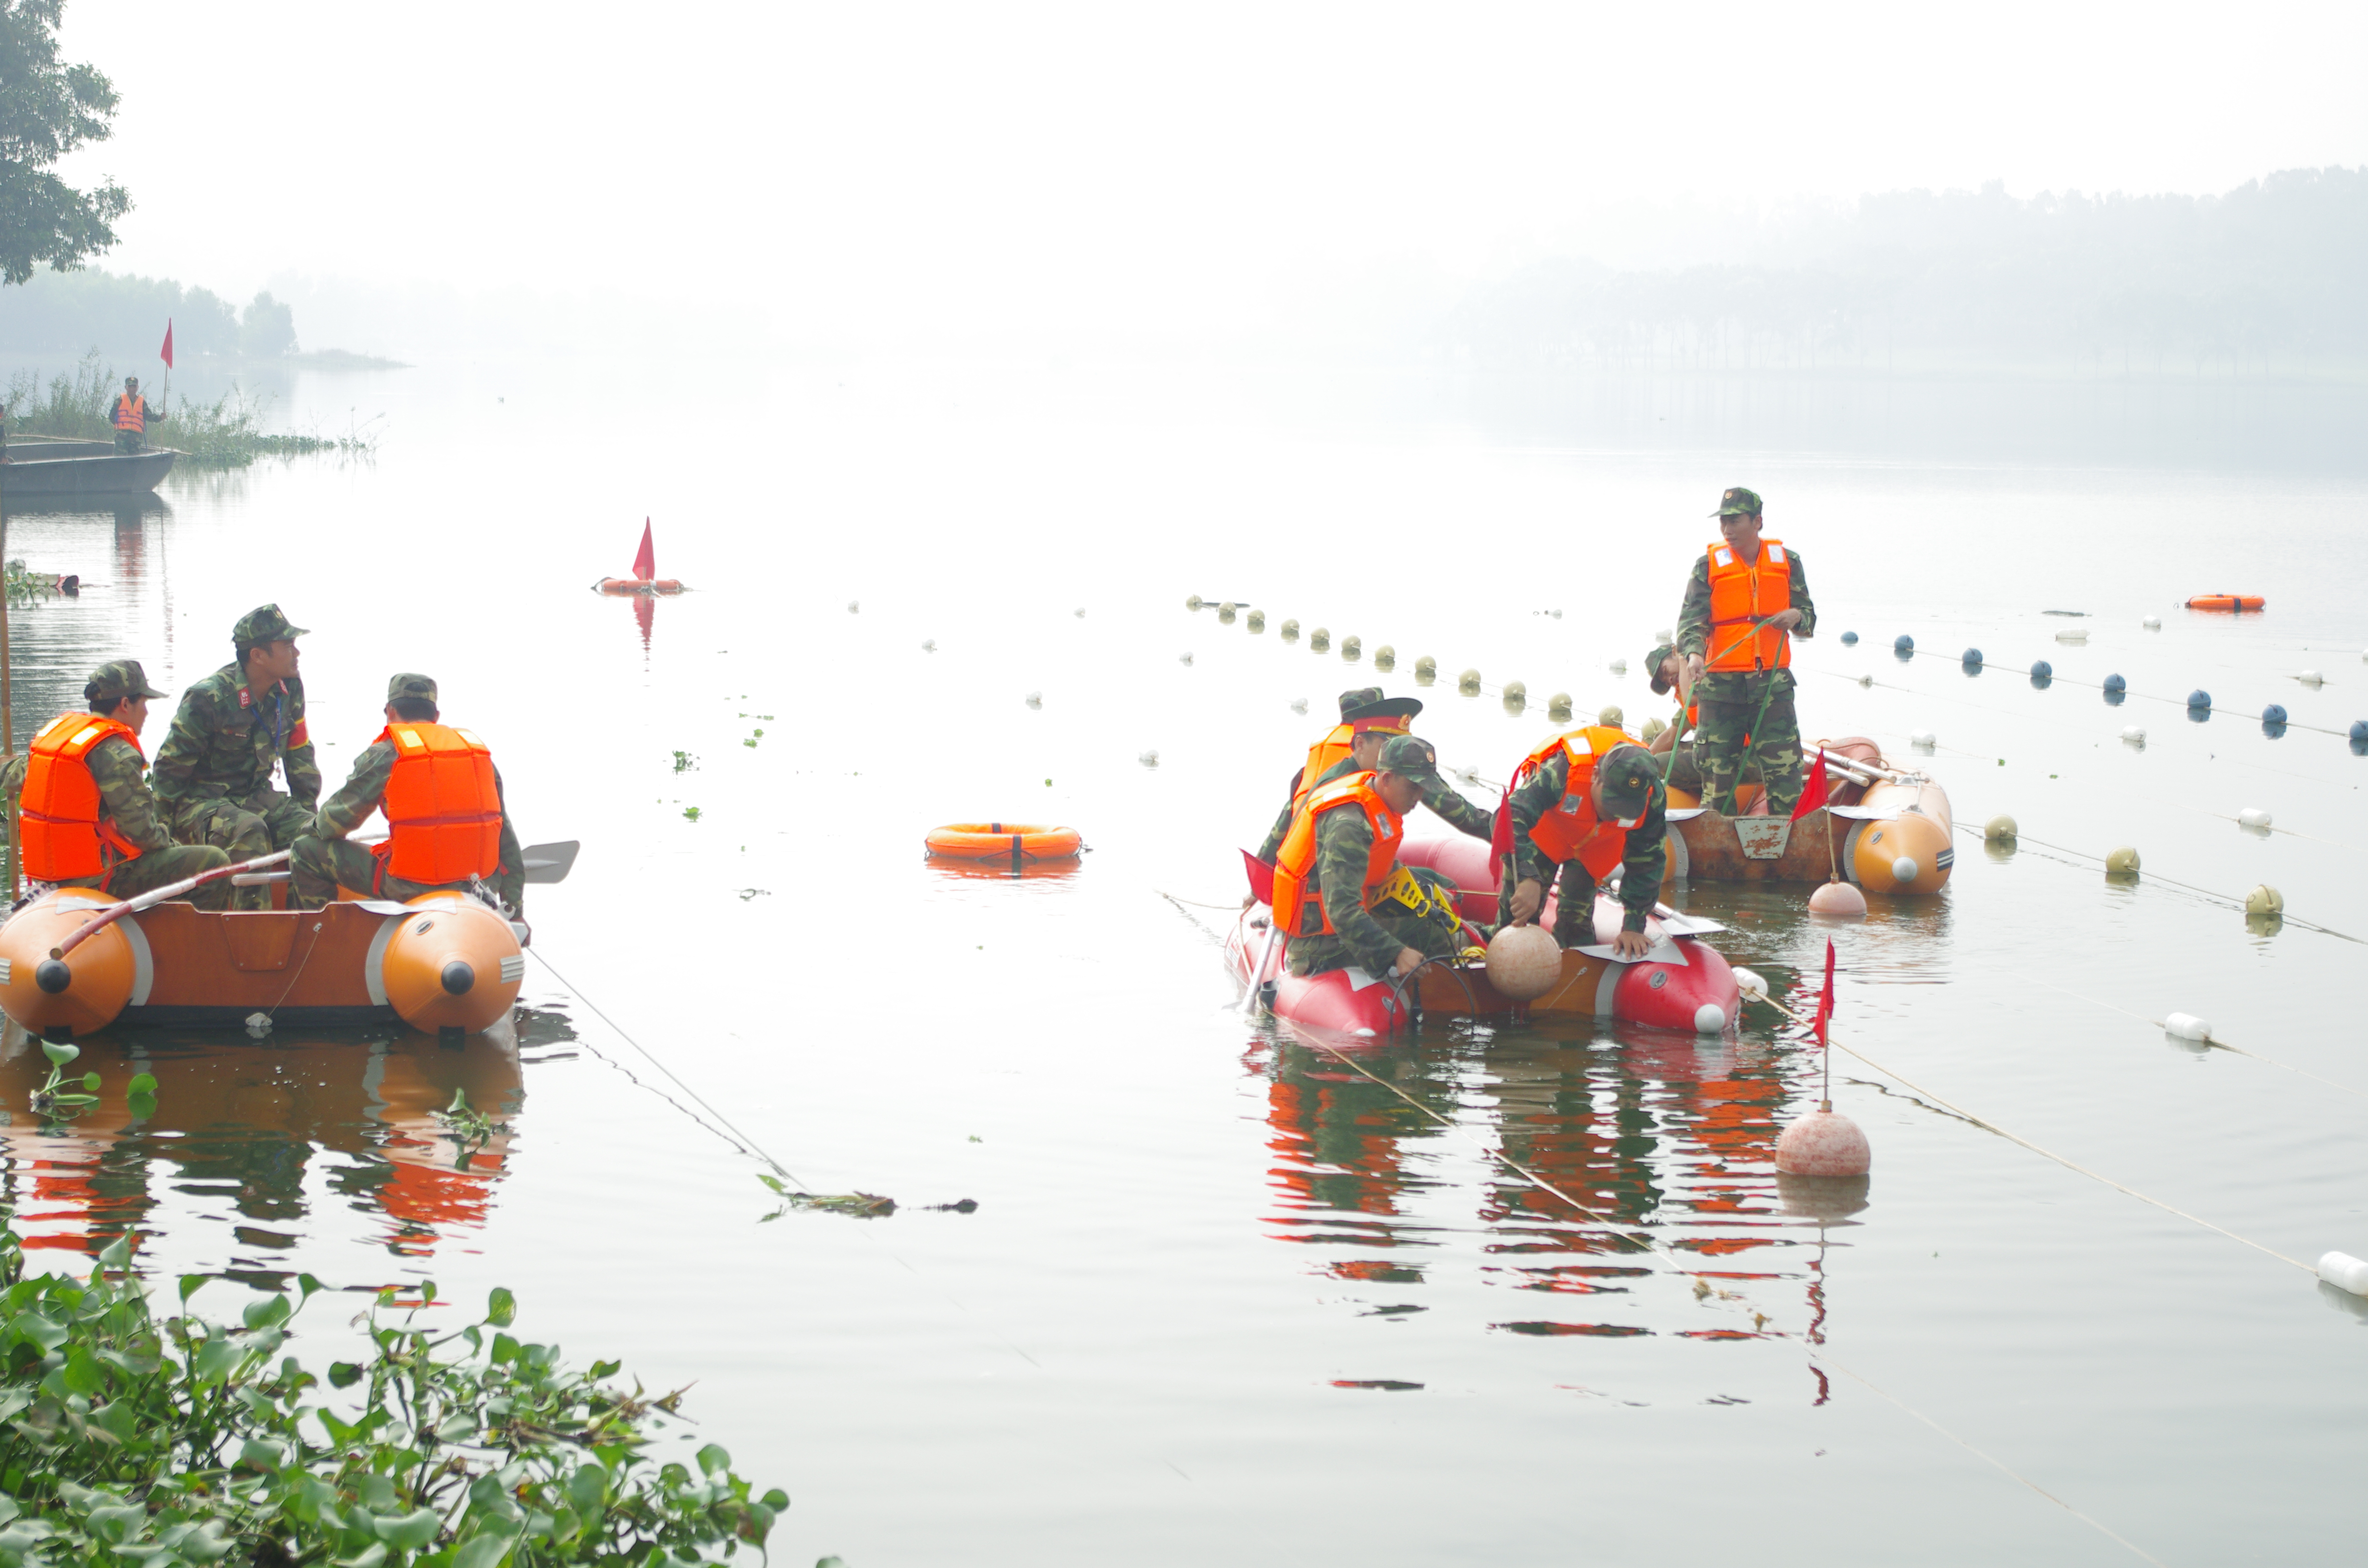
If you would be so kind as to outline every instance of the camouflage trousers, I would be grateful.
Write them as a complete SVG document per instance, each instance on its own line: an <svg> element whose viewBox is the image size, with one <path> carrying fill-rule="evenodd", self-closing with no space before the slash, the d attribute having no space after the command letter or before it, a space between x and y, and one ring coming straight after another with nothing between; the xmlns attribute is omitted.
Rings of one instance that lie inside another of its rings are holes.
<svg viewBox="0 0 2368 1568"><path fill-rule="evenodd" d="M1401 908L1385 907L1372 911L1373 916L1395 941L1428 957L1451 955L1461 950L1464 941L1459 932L1449 930L1442 923ZM1293 937L1289 944L1288 963L1292 974L1305 977L1351 966L1359 961L1337 933Z"/></svg>
<svg viewBox="0 0 2368 1568"><path fill-rule="evenodd" d="M1699 795L1702 791L1702 773L1694 742L1684 742L1676 746L1674 757L1666 759L1666 782L1669 788ZM1740 783L1765 783L1756 755L1748 754L1739 776Z"/></svg>
<svg viewBox="0 0 2368 1568"><path fill-rule="evenodd" d="M371 897L404 902L433 891L465 891L469 883L421 884L388 874L381 879L379 874L383 863L369 847L343 838L324 838L309 833L297 837L290 851L290 905L302 908L317 908L335 900L340 887Z"/></svg>
<svg viewBox="0 0 2368 1568"><path fill-rule="evenodd" d="M1732 684L1733 697L1723 689L1717 699L1702 696L1694 747L1703 804L1733 815L1735 785L1747 754L1758 764L1767 784L1770 813L1788 815L1803 790L1801 742L1791 675L1781 672L1721 677ZM1760 684L1769 680L1777 683L1771 694Z"/></svg>
<svg viewBox="0 0 2368 1568"><path fill-rule="evenodd" d="M1597 943L1594 916L1598 888L1595 878L1579 859L1574 858L1562 864L1554 884L1558 902L1553 934L1557 944L1565 949ZM1510 903L1515 881L1508 878L1499 895L1499 923L1511 922Z"/></svg>
<svg viewBox="0 0 2368 1568"><path fill-rule="evenodd" d="M293 845L297 837L313 830L313 810L268 787L241 800L210 799L188 801L175 808L169 826L174 837L185 845L210 845L225 850L233 861L248 860ZM237 910L259 910L270 907L268 887L235 889L229 906Z"/></svg>
<svg viewBox="0 0 2368 1568"><path fill-rule="evenodd" d="M108 875L68 880L59 885L97 890L115 898L129 899L230 863L229 857L222 849L210 846L176 845L161 850L150 850L129 861L118 863ZM227 878L195 889L187 900L199 908L221 909L233 891Z"/></svg>

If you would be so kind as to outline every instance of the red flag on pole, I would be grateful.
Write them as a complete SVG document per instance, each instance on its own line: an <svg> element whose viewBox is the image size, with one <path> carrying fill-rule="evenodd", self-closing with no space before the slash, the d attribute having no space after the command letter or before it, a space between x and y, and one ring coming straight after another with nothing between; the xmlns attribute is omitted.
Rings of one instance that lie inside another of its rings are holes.
<svg viewBox="0 0 2368 1568"><path fill-rule="evenodd" d="M1250 888L1258 902L1271 906L1273 900L1273 868L1259 860L1249 851L1244 850L1242 854Z"/></svg>
<svg viewBox="0 0 2368 1568"><path fill-rule="evenodd" d="M644 582L653 581L655 574L654 545L649 518L645 517L644 534L633 562L632 573L635 579Z"/></svg>
<svg viewBox="0 0 2368 1568"><path fill-rule="evenodd" d="M1835 949L1830 937L1827 945L1824 982L1816 1017L1816 1036L1821 1047L1827 1045L1827 1025L1834 1010Z"/></svg>
<svg viewBox="0 0 2368 1568"><path fill-rule="evenodd" d="M174 368L174 343L172 319L168 317L167 329L164 338L161 351L161 358L167 369Z"/></svg>
<svg viewBox="0 0 2368 1568"><path fill-rule="evenodd" d="M1796 822L1809 812L1828 804L1829 793L1826 756L1821 748L1802 793L1790 819Z"/></svg>

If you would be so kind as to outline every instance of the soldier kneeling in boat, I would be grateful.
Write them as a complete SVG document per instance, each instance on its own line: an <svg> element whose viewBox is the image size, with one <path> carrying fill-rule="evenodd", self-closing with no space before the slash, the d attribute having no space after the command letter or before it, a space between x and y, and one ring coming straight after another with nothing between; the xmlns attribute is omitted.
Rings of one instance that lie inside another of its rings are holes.
<svg viewBox="0 0 2368 1568"><path fill-rule="evenodd" d="M0 797L15 801L20 872L39 881L93 889L127 899L229 864L229 856L218 846L176 845L163 824L138 740L147 720L149 699L165 695L148 685L141 663L128 660L106 664L92 674L84 690L88 710L63 713L35 735L26 754L11 757L0 771ZM227 879L196 889L190 901L203 907L220 907L231 891Z"/></svg>
<svg viewBox="0 0 2368 1568"><path fill-rule="evenodd" d="M313 909L334 900L340 887L371 897L406 901L431 891L467 890L483 881L515 918L521 912L525 858L504 805L501 779L484 744L468 732L440 724L437 684L425 675L402 672L389 681L385 730L358 757L348 779L318 809L313 830L296 838L291 849L290 903ZM347 835L381 809L389 821L389 837L371 848L351 842Z"/></svg>
<svg viewBox="0 0 2368 1568"><path fill-rule="evenodd" d="M1383 745L1372 771L1351 773L1310 790L1279 851L1274 878L1275 926L1289 939L1289 970L1301 977L1354 965L1375 974L1409 974L1428 958L1459 952L1464 938L1452 892L1436 873L1412 871L1395 864L1405 815L1419 801L1446 790L1430 744L1411 735L1395 735Z"/></svg>
<svg viewBox="0 0 2368 1568"><path fill-rule="evenodd" d="M1667 862L1666 791L1652 756L1618 729L1591 725L1558 737L1531 754L1516 769L1505 809L1508 813L1516 870L1507 877L1501 907L1506 918L1520 925L1533 922L1543 907L1545 882L1560 869L1554 939L1565 948L1594 944L1597 887L1616 865L1624 867L1620 896L1623 910L1622 927L1611 944L1620 959L1639 960L1649 949L1643 931L1656 902Z"/></svg>

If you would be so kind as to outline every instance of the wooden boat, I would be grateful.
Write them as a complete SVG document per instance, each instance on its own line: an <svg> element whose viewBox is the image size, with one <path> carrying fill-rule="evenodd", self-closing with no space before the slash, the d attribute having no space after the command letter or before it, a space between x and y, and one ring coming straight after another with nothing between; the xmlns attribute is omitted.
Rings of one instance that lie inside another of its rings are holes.
<svg viewBox="0 0 2368 1568"><path fill-rule="evenodd" d="M118 452L111 441L11 437L6 446L6 462L0 466L0 502L13 506L25 501L110 497L154 491L182 454L174 449L154 448L131 454Z"/></svg>
<svg viewBox="0 0 2368 1568"><path fill-rule="evenodd" d="M1937 892L1948 881L1954 863L1953 827L1948 797L1939 784L1921 773L1892 767L1870 739L1851 737L1817 743L1829 757L1830 803L1793 822L1761 813L1730 817L1700 805L1698 796L1673 788L1669 792L1668 882L1718 881L1824 882L1835 871L1871 892L1918 894Z"/></svg>

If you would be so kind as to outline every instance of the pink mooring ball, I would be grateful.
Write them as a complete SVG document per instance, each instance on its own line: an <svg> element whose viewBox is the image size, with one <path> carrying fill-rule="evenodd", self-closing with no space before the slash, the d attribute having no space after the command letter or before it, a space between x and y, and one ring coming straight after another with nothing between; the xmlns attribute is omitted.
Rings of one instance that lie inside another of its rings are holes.
<svg viewBox="0 0 2368 1568"><path fill-rule="evenodd" d="M1805 1114L1787 1127L1780 1137L1774 1160L1779 1172L1800 1176L1841 1176L1865 1175L1871 1168L1871 1148L1861 1130L1848 1118L1825 1108Z"/></svg>
<svg viewBox="0 0 2368 1568"><path fill-rule="evenodd" d="M1553 936L1539 926L1509 926L1499 931L1488 945L1486 965L1488 980L1497 992L1512 1001L1526 1002L1545 995L1558 982L1561 972L1561 949Z"/></svg>
<svg viewBox="0 0 2368 1568"><path fill-rule="evenodd" d="M1832 881L1817 888L1808 899L1808 908L1813 914L1846 917L1865 915L1869 910L1863 892L1854 884L1845 881Z"/></svg>

